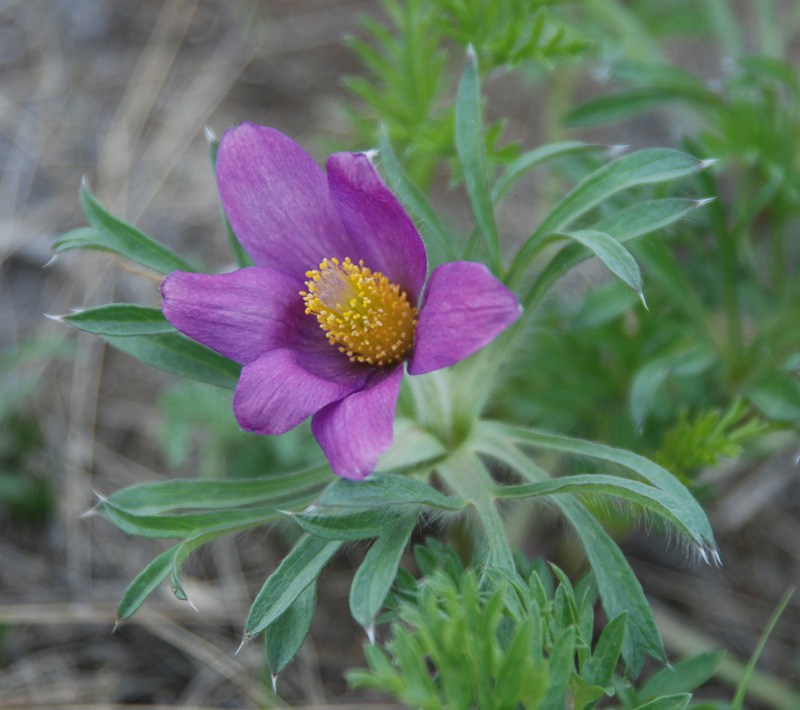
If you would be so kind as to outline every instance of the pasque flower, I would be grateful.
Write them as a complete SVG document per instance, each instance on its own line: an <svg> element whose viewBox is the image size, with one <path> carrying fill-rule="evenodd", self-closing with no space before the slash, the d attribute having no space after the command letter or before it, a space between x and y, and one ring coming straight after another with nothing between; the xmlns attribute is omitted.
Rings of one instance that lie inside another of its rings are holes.
<svg viewBox="0 0 800 710"><path fill-rule="evenodd" d="M412 376L455 364L486 345L520 315L517 298L480 263L450 262L434 268L428 283L426 250L412 221L363 154L339 153L329 156L325 173L299 145L275 129L245 123L224 133L217 155L217 178L223 206L235 233L256 266L216 275L175 272L165 278L162 288L164 315L179 331L243 365L233 402L234 414L243 429L263 434L283 434L313 414L312 431L337 475L352 479L364 478L391 444L394 414L405 360Z"/></svg>

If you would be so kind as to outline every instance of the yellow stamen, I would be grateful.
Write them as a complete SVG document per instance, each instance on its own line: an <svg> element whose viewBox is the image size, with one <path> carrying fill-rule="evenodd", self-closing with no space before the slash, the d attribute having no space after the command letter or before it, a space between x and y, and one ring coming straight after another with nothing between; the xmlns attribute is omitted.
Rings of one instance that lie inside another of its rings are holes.
<svg viewBox="0 0 800 710"><path fill-rule="evenodd" d="M380 366L392 364L404 358L412 348L418 310L410 304L406 293L379 272L373 272L360 261L357 265L347 258L342 262L333 258L323 260L318 269L306 272L308 291L302 291L306 314L315 315L330 343L337 346L351 361Z"/></svg>

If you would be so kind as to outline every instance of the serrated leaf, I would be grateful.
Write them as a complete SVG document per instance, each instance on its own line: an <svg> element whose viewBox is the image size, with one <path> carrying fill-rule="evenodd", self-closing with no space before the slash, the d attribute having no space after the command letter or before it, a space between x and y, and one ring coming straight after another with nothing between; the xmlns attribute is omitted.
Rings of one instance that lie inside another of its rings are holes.
<svg viewBox="0 0 800 710"><path fill-rule="evenodd" d="M84 185L80 190L80 200L86 217L92 229L71 232L55 242L53 250L57 253L70 249L85 248L106 251L129 259L141 265L163 274L168 274L176 270L195 271L191 266L167 248L131 225L109 213Z"/></svg>
<svg viewBox="0 0 800 710"><path fill-rule="evenodd" d="M493 203L497 204L514 184L529 171L542 164L551 160L568 155L589 152L594 152L608 149L608 146L601 144L590 144L578 141L565 141L538 147L524 154L509 164L494 184L491 195Z"/></svg>
<svg viewBox="0 0 800 710"><path fill-rule="evenodd" d="M322 494L318 500L319 505L343 508L396 506L405 504L422 505L453 511L463 509L467 503L461 499L441 494L429 485L415 479L395 474L382 474L374 473L364 480L358 482L341 479L334 481Z"/></svg>
<svg viewBox="0 0 800 710"><path fill-rule="evenodd" d="M175 332L151 335L119 336L103 336L106 341L113 346L151 366L214 385L231 389L236 387L241 369L241 365L178 333Z"/></svg>
<svg viewBox="0 0 800 710"><path fill-rule="evenodd" d="M316 607L316 596L317 586L315 581L309 584L297 597L291 605L272 623L264 631L265 652L268 664L273 675L277 677L292 660L301 647L309 631Z"/></svg>
<svg viewBox="0 0 800 710"><path fill-rule="evenodd" d="M107 500L118 508L140 515L152 515L169 511L183 510L216 509L269 502L270 506L291 505L292 500L301 501L322 484L332 478L328 464L322 464L303 471L251 480L215 480L179 479L141 484L123 489L111 495Z"/></svg>
<svg viewBox="0 0 800 710"><path fill-rule="evenodd" d="M351 586L349 601L352 616L363 628L368 629L373 626L396 576L401 556L418 521L418 510L399 518L383 530L380 537L373 544L356 573Z"/></svg>
<svg viewBox="0 0 800 710"><path fill-rule="evenodd" d="M502 268L502 260L498 233L488 181L484 133L482 123L477 60L475 53L470 49L464 71L460 83L455 106L455 143L472 209L477 224L483 236L489 255L491 269L495 275L500 275Z"/></svg>
<svg viewBox="0 0 800 710"><path fill-rule="evenodd" d="M692 174L704 166L703 162L690 155L672 149L647 149L620 158L600 168L585 178L553 209L536 230L525 242L518 252L508 272L506 282L514 286L525 272L538 251L543 240L553 234L563 232L572 223L586 212L613 195L636 186L669 181Z"/></svg>
<svg viewBox="0 0 800 710"><path fill-rule="evenodd" d="M304 535L264 584L255 599L250 609L245 626L245 635L250 637L261 632L281 616L308 585L315 581L323 568L343 543L339 541L328 541L308 535Z"/></svg>
<svg viewBox="0 0 800 710"><path fill-rule="evenodd" d="M118 336L149 335L175 332L175 328L164 317L161 309L132 304L117 303L105 305L62 316L62 320L81 330L99 335Z"/></svg>

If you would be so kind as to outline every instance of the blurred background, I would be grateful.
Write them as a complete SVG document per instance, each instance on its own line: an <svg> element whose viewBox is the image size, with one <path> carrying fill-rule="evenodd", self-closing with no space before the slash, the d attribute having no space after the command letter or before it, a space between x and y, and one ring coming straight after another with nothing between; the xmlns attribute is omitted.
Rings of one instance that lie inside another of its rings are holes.
<svg viewBox="0 0 800 710"><path fill-rule="evenodd" d="M209 545L191 562L185 585L198 613L163 588L113 634L116 605L128 583L166 544L126 536L101 518L83 517L100 495L140 482L191 476L251 475L303 466L319 455L305 429L273 441L242 435L230 415L229 394L179 381L46 317L113 301L159 305L159 281L102 252L51 253L55 238L85 223L77 192L83 178L108 209L207 269L224 270L229 261L204 127L218 134L242 120L277 127L322 160L332 149L372 148L361 122L373 112L352 78L368 72L346 38L369 37L362 17L387 18L380 2L337 0L145 0L133 4L108 0L0 0L0 550L0 707L277 707L257 642L234 655L250 600L285 551L281 530L261 531ZM708 504L724 567L693 566L684 551L638 525L617 527L657 615L671 657L714 648L729 648L727 674L734 678L755 647L777 600L800 578L800 497L796 438L785 434L754 456L722 457L719 469L698 466L699 485L716 487ZM607 126L569 130L559 123L565 84L582 102L605 91L607 60L592 54L563 68L551 63L513 74L493 73L484 79L490 118L505 117L504 141L519 141L525 149L565 136L640 147L675 144L680 133L700 123L688 113L664 112ZM365 549L353 545L322 575L319 608L309 641L279 681L286 702L303 707L381 707L382 697L347 691L343 672L362 663L363 634L347 612L348 582ZM762 658L757 706L780 708L800 681L800 605L795 599L779 623ZM553 515L545 510L521 537L526 554L553 559L574 574L583 568L580 550ZM503 235L522 237L539 216L538 204L568 181L567 172L548 181L539 177L511 196L500 217ZM724 71L724 52L686 31L663 44L664 56L711 81ZM407 166L432 191L437 207L456 225L465 218L464 197L447 186L452 176L412 158ZM620 445L613 432L556 419L554 426ZM597 280L597 266L590 264L561 288L582 293ZM653 3L638 3L651 27L661 21ZM736 6L744 29L756 21L747 2ZM460 73L462 49L453 45L451 79ZM590 398L577 403L577 422L592 405ZM798 58L797 41L785 46L787 56ZM636 439L636 427L627 419L628 438ZM562 318L562 311L551 305L548 317Z"/></svg>

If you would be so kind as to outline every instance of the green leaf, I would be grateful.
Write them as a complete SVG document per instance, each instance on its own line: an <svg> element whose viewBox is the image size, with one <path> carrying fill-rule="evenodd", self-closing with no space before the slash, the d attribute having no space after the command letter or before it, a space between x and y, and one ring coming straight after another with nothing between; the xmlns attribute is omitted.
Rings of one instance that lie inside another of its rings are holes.
<svg viewBox="0 0 800 710"><path fill-rule="evenodd" d="M264 631L265 650L268 663L273 676L279 675L291 661L300 649L308 634L315 611L317 586L314 580L301 592L290 606L272 623Z"/></svg>
<svg viewBox="0 0 800 710"><path fill-rule="evenodd" d="M69 233L55 242L54 249L56 253L70 249L85 248L110 252L129 259L141 265L163 274L168 274L175 270L196 271L192 267L171 251L131 225L112 215L98 202L84 184L79 193L82 206L91 229L77 230Z"/></svg>
<svg viewBox="0 0 800 710"><path fill-rule="evenodd" d="M623 658L630 674L635 678L641 670L644 652L662 662L666 659L662 641L650 607L644 595L642 588L619 548L593 516L571 495L555 496L553 501L571 523L581 540L596 579L598 591L607 617L613 619L625 612L629 613L629 624L623 647ZM525 456L513 446L513 439L485 430L477 433L475 446L482 452L510 466L529 480L539 483L547 479L547 474L539 469Z"/></svg>
<svg viewBox="0 0 800 710"><path fill-rule="evenodd" d="M620 658L626 633L628 618L627 612L623 612L607 624L598 641L591 659L591 677L586 679L590 684L605 687L610 686L614 671Z"/></svg>
<svg viewBox="0 0 800 710"><path fill-rule="evenodd" d="M117 620L124 620L133 615L142 605L146 599L170 573L173 567L173 562L180 548L180 544L172 547L159 555L148 564L129 585L124 593L117 610Z"/></svg>
<svg viewBox="0 0 800 710"><path fill-rule="evenodd" d="M394 423L393 440L391 448L380 457L375 470L384 472L406 470L415 470L419 467L428 465L442 458L447 455L447 450L438 438L412 420L397 416Z"/></svg>
<svg viewBox="0 0 800 710"><path fill-rule="evenodd" d="M641 202L626 208L594 224L591 228L611 235L621 244L670 225L682 218L705 202L671 198ZM562 249L547 265L535 280L528 297L528 306L537 299L560 277L576 265L590 256L591 252L579 244L571 244Z"/></svg>
<svg viewBox="0 0 800 710"><path fill-rule="evenodd" d="M549 671L550 685L546 696L540 706L540 710L560 710L565 707L565 696L569 679L574 669L575 647L575 632L574 627L568 627L561 634L555 643L549 657Z"/></svg>
<svg viewBox="0 0 800 710"><path fill-rule="evenodd" d="M649 679L639 692L638 697L644 702L663 696L694 691L712 678L726 650L702 653L674 664L674 666L662 669Z"/></svg>
<svg viewBox="0 0 800 710"><path fill-rule="evenodd" d="M604 265L642 298L642 277L638 265L630 252L612 236L602 231L591 229L584 229L571 232L565 232L564 235L592 251Z"/></svg>
<svg viewBox="0 0 800 710"><path fill-rule="evenodd" d="M506 281L513 286L519 281L538 252L544 239L552 234L562 232L572 223L589 210L618 192L640 185L669 181L689 175L704 167L706 163L679 151L667 149L647 149L622 157L598 169L583 180L554 208L537 229L525 242L512 263Z"/></svg>
<svg viewBox="0 0 800 710"><path fill-rule="evenodd" d="M455 143L474 216L484 239L489 255L491 269L495 275L500 275L503 267L499 239L488 182L484 135L482 123L477 60L474 50L470 48L465 68L460 83L455 106Z"/></svg>
<svg viewBox="0 0 800 710"><path fill-rule="evenodd" d="M350 608L352 616L361 626L369 631L373 626L397 574L400 558L418 521L418 511L403 515L385 528L378 539L371 547L355 575L350 592Z"/></svg>
<svg viewBox="0 0 800 710"><path fill-rule="evenodd" d="M631 470L670 495L682 509L681 516L685 522L691 539L698 547L700 555L710 551L714 554L716 548L710 524L706 515L699 503L678 479L659 465L637 454L605 445L529 429L501 424L487 421L482 423L487 436L491 437L495 436L529 446L589 457L621 465Z"/></svg>
<svg viewBox="0 0 800 710"><path fill-rule="evenodd" d="M242 509L219 510L203 513L190 513L155 515L140 515L132 514L115 506L108 501L104 501L97 505L96 511L106 517L119 528L129 534L153 538L190 538L204 532L234 528L245 528L261 525L278 519L281 514L272 507L257 507Z"/></svg>
<svg viewBox="0 0 800 710"><path fill-rule="evenodd" d="M59 317L60 319L84 331L99 335L118 336L147 335L175 332L175 328L168 322L159 308L154 308L133 304L108 304Z"/></svg>
<svg viewBox="0 0 800 710"><path fill-rule="evenodd" d="M327 463L302 471L251 480L220 480L176 479L154 483L141 484L120 490L109 497L108 501L116 507L140 515L151 515L173 510L212 509L249 505L268 502L271 506L286 505L294 498L304 498L332 477Z"/></svg>
<svg viewBox="0 0 800 710"><path fill-rule="evenodd" d="M463 500L440 493L430 486L415 479L395 474L384 474L374 473L364 480L356 482L338 478L324 491L318 500L319 505L343 508L396 506L408 504L428 506L451 511L462 510L466 504Z"/></svg>
<svg viewBox="0 0 800 710"><path fill-rule="evenodd" d="M266 581L250 608L245 627L245 637L249 638L265 629L283 614L308 585L315 581L322 569L341 546L342 541L328 541L308 535L301 538L275 571Z"/></svg>
<svg viewBox="0 0 800 710"><path fill-rule="evenodd" d="M800 385L796 378L786 374L773 372L767 374L746 390L746 394L753 404L767 416L773 419L781 421L795 421L800 419Z"/></svg>
<svg viewBox="0 0 800 710"><path fill-rule="evenodd" d="M390 187L407 210L420 224L424 236L431 236L444 257L443 261L452 261L454 256L452 245L452 241L442 226L435 211L421 190L408 178L393 151L385 127L381 128L379 139L379 156L384 175Z"/></svg>
<svg viewBox="0 0 800 710"><path fill-rule="evenodd" d="M402 509L382 507L375 509L336 509L312 505L313 512L302 512L293 516L293 520L306 532L321 538L331 540L358 540L375 538L382 534L386 527L396 522L398 518L403 516L408 512ZM418 513L418 507L414 512L414 518Z"/></svg>
<svg viewBox="0 0 800 710"><path fill-rule="evenodd" d="M113 346L151 366L218 386L234 389L238 381L241 365L178 333L174 332L151 335L119 336L103 336L106 341Z"/></svg>
<svg viewBox="0 0 800 710"><path fill-rule="evenodd" d="M655 486L616 476L600 474L579 474L539 483L499 487L494 495L498 498L524 498L567 493L612 495L642 506L657 513L677 526L682 533L693 539L698 534L690 526L694 525L694 519L688 516L684 520L684 512L680 501L676 499L668 492Z"/></svg>
<svg viewBox="0 0 800 710"><path fill-rule="evenodd" d="M587 152L594 152L608 149L608 145L600 144L590 144L578 141L566 141L538 147L524 154L509 164L494 184L491 195L493 203L497 204L514 184L529 171L546 162L568 155Z"/></svg>
<svg viewBox="0 0 800 710"><path fill-rule="evenodd" d="M691 694L678 694L659 698L639 706L632 710L685 710L688 706L692 698Z"/></svg>

